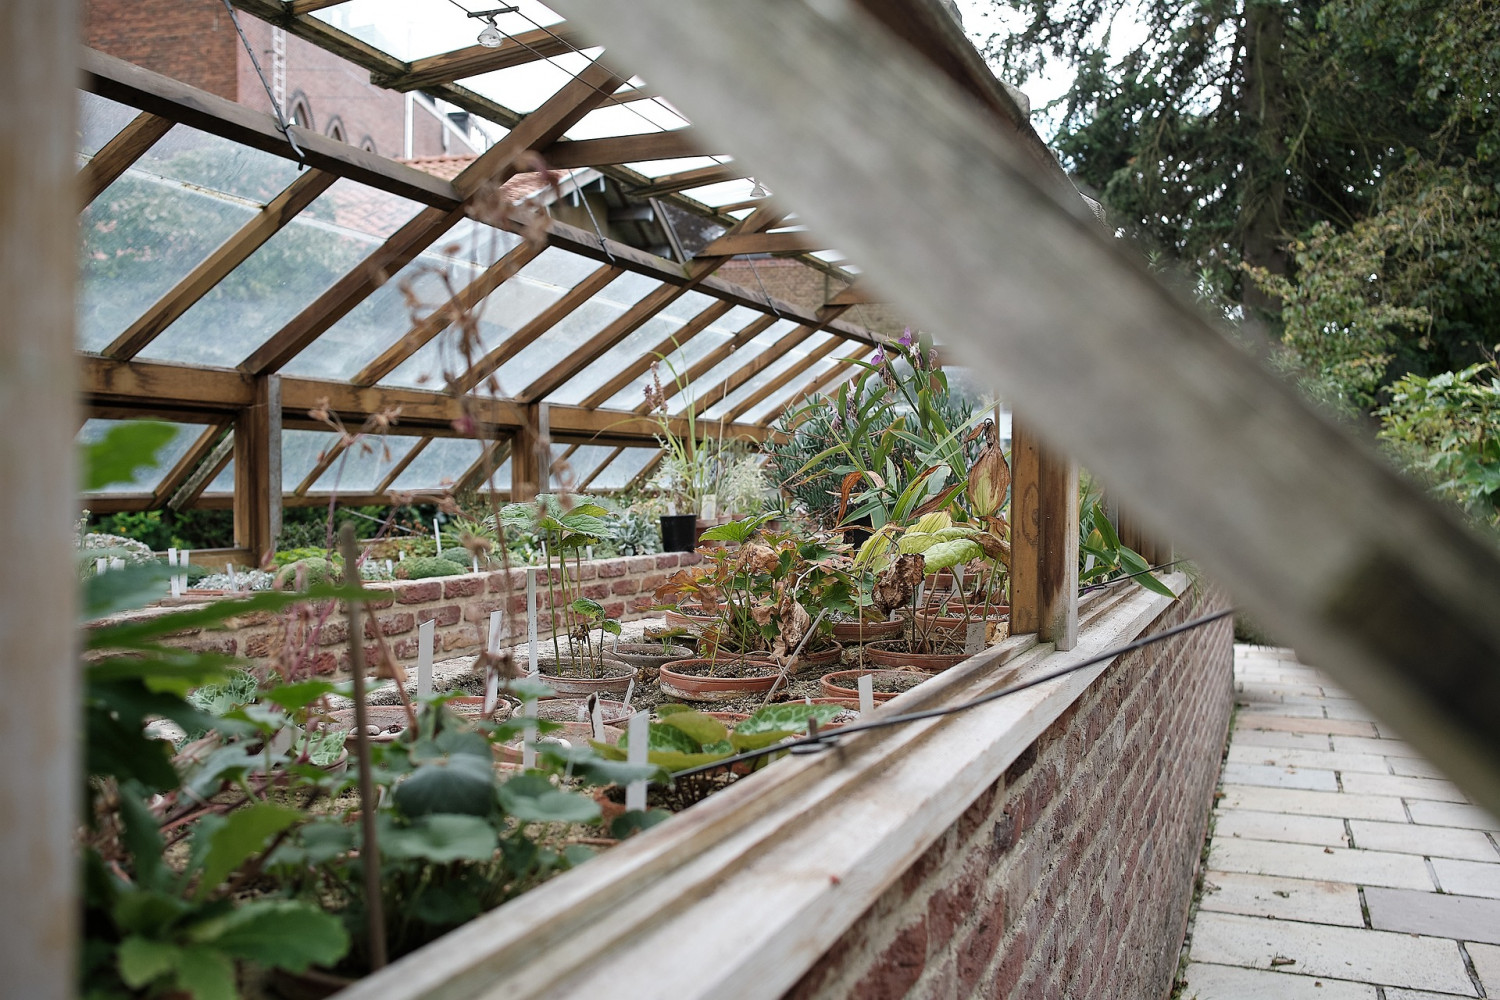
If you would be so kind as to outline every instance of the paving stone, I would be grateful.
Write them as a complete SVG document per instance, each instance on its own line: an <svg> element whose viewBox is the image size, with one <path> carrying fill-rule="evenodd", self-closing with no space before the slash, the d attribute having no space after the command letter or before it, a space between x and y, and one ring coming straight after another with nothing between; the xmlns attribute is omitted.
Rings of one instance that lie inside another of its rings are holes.
<svg viewBox="0 0 1500 1000"><path fill-rule="evenodd" d="M1454 994L1446 993L1437 993L1420 990L1412 990L1396 988L1385 988L1385 1000L1452 1000Z"/></svg>
<svg viewBox="0 0 1500 1000"><path fill-rule="evenodd" d="M1215 817L1214 838L1232 838L1312 844L1322 846L1347 847L1343 820L1337 818L1221 808Z"/></svg>
<svg viewBox="0 0 1500 1000"><path fill-rule="evenodd" d="M1374 986L1273 971L1192 962L1187 966L1184 976L1187 985L1179 994L1183 1000L1304 1000L1376 1000L1377 992Z"/></svg>
<svg viewBox="0 0 1500 1000"><path fill-rule="evenodd" d="M1348 793L1396 796L1409 799L1420 799L1463 803L1466 799L1456 786L1446 780L1355 772L1344 775L1343 788Z"/></svg>
<svg viewBox="0 0 1500 1000"><path fill-rule="evenodd" d="M1232 746L1255 746L1326 751L1330 750L1330 738L1326 735L1236 729L1233 734Z"/></svg>
<svg viewBox="0 0 1500 1000"><path fill-rule="evenodd" d="M1279 919L1362 927L1363 923L1358 887L1351 884L1295 878L1273 877L1210 869L1205 874L1200 909L1204 911L1225 912Z"/></svg>
<svg viewBox="0 0 1500 1000"><path fill-rule="evenodd" d="M1454 803L1418 800L1414 800L1409 803L1412 821L1419 824L1438 826L1446 826L1500 832L1500 821L1477 806Z"/></svg>
<svg viewBox="0 0 1500 1000"><path fill-rule="evenodd" d="M1270 970L1272 961L1290 959L1293 964L1276 966L1283 970L1296 969L1298 974L1391 986L1442 991L1468 997L1477 996L1455 941L1373 930L1340 927L1200 911L1194 927L1190 958L1194 961Z"/></svg>
<svg viewBox="0 0 1500 1000"><path fill-rule="evenodd" d="M1441 858L1433 858L1431 862L1444 892L1458 895L1483 897L1500 900L1500 864Z"/></svg>
<svg viewBox="0 0 1500 1000"><path fill-rule="evenodd" d="M1337 734L1332 737L1332 749L1338 752L1366 753L1392 757L1419 758L1420 754L1403 741L1386 737L1375 738Z"/></svg>
<svg viewBox="0 0 1500 1000"><path fill-rule="evenodd" d="M1500 900L1440 893L1372 887L1365 888L1365 898L1373 928L1378 929L1500 945Z"/></svg>
<svg viewBox="0 0 1500 1000"><path fill-rule="evenodd" d="M1414 777L1422 777L1446 780L1447 776L1436 766L1421 758L1409 757L1390 757L1389 761L1392 771L1399 775Z"/></svg>
<svg viewBox="0 0 1500 1000"><path fill-rule="evenodd" d="M1363 849L1478 861L1500 864L1500 855L1483 832L1477 830L1424 826L1407 823L1390 823L1352 819L1349 826L1354 837L1354 846Z"/></svg>
<svg viewBox="0 0 1500 1000"><path fill-rule="evenodd" d="M1301 769L1261 764L1228 763L1223 766L1221 780L1227 783L1279 788L1305 789L1335 792L1339 790L1334 772L1330 770Z"/></svg>
<svg viewBox="0 0 1500 1000"><path fill-rule="evenodd" d="M1235 729L1265 730L1378 738L1378 732L1373 724L1365 721L1310 718L1292 718L1276 716L1251 716L1243 713L1235 719Z"/></svg>
<svg viewBox="0 0 1500 1000"><path fill-rule="evenodd" d="M1312 845L1215 838L1210 848L1209 867L1226 871L1428 891L1436 890L1423 859L1413 855L1340 848L1325 848Z"/></svg>
<svg viewBox="0 0 1500 1000"><path fill-rule="evenodd" d="M1500 997L1500 946L1475 943L1466 946L1482 984L1490 997Z"/></svg>
<svg viewBox="0 0 1500 1000"><path fill-rule="evenodd" d="M1386 796L1369 796L1295 789L1275 789L1225 784L1221 804L1227 808L1309 815L1380 820L1391 822L1406 822L1407 815L1400 799Z"/></svg>
<svg viewBox="0 0 1500 1000"><path fill-rule="evenodd" d="M1374 715L1358 701L1353 699L1336 697L1324 698L1323 706L1324 712L1328 718L1352 720L1377 721Z"/></svg>
<svg viewBox="0 0 1500 1000"><path fill-rule="evenodd" d="M1385 775L1390 773L1390 767L1386 758L1377 755L1363 754L1337 753L1322 749L1246 746L1237 741L1229 749L1226 760L1230 763L1257 764L1287 767L1310 768L1341 772L1355 771Z"/></svg>
<svg viewBox="0 0 1500 1000"><path fill-rule="evenodd" d="M1236 719L1236 725L1243 727L1258 726L1265 717L1312 719L1325 719L1325 713L1321 704L1278 703L1274 704L1253 703L1239 700L1242 709Z"/></svg>

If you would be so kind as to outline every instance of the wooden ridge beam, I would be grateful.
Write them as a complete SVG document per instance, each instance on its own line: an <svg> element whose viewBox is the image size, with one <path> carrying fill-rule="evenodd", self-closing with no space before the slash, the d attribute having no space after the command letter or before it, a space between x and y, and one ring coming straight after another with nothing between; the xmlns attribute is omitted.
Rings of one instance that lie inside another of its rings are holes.
<svg viewBox="0 0 1500 1000"><path fill-rule="evenodd" d="M676 193L688 189L741 178L746 175L737 164L717 164L713 166L697 168L656 178L650 183L637 187L630 191L632 197L647 198Z"/></svg>
<svg viewBox="0 0 1500 1000"><path fill-rule="evenodd" d="M171 120L148 112L142 112L104 145L94 155L77 173L81 207L85 207L122 175L159 140L169 132L174 124Z"/></svg>
<svg viewBox="0 0 1500 1000"><path fill-rule="evenodd" d="M647 372L652 364L676 351L732 309L732 304L721 300L717 300L652 348L642 353L639 359L626 367L597 390L582 400L580 405L586 408L597 408Z"/></svg>
<svg viewBox="0 0 1500 1000"><path fill-rule="evenodd" d="M672 130L580 140L560 140L541 152L548 167L554 169L609 165L665 159L684 158L707 155L702 135L690 126Z"/></svg>
<svg viewBox="0 0 1500 1000"><path fill-rule="evenodd" d="M237 366L255 375L278 370L366 298L387 279L443 235L464 215L467 206L461 205L449 210L428 207L411 220ZM454 190L466 203L488 185L499 184L515 174L523 152L551 144L598 104L604 95L597 88L615 81L614 73L597 62L590 65L460 173L453 181Z"/></svg>
<svg viewBox="0 0 1500 1000"><path fill-rule="evenodd" d="M484 299L518 271L537 257L546 247L545 242L528 240L519 244L445 303L414 324L410 331L362 369L351 380L352 384L364 386L373 385L400 366L421 348L471 310L477 308Z"/></svg>
<svg viewBox="0 0 1500 1000"><path fill-rule="evenodd" d="M492 48L476 44L412 61L405 72L394 74L372 74L371 81L375 85L400 92L431 88L469 77L523 65L576 51L589 46L575 26L563 23L530 30L505 38L501 45Z"/></svg>
<svg viewBox="0 0 1500 1000"><path fill-rule="evenodd" d="M826 248L805 232L775 232L775 233L729 234L719 237L708 244L701 253L705 255L787 254L802 253Z"/></svg>
<svg viewBox="0 0 1500 1000"><path fill-rule="evenodd" d="M795 378L809 369L845 344L836 337L831 337L827 342L812 349L801 359L771 379L767 383L748 395L723 415L723 419L732 422L785 386Z"/></svg>
<svg viewBox="0 0 1500 1000"><path fill-rule="evenodd" d="M318 170L309 170L301 174L236 233L231 236L165 294L102 351L105 356L126 360L133 358L231 272L291 221L337 179L334 174Z"/></svg>

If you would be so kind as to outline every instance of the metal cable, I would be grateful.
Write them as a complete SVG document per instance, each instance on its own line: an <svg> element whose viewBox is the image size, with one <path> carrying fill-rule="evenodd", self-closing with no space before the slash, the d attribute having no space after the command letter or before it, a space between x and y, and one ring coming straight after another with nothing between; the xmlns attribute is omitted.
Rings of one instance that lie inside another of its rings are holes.
<svg viewBox="0 0 1500 1000"><path fill-rule="evenodd" d="M277 123L277 127L287 140L296 154L300 164L305 164L305 154L290 131L290 125L286 119L270 85L263 72L257 57L247 38L237 17L237 13L230 0L222 0L247 53L271 103Z"/></svg>

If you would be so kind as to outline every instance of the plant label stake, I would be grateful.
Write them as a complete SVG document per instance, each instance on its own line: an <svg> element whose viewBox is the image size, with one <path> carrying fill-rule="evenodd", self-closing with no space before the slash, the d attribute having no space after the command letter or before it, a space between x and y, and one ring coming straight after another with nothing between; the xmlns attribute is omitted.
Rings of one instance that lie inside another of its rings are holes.
<svg viewBox="0 0 1500 1000"><path fill-rule="evenodd" d="M429 698L433 692L433 658L435 639L435 620L430 620L419 624L419 655L417 673L417 698Z"/></svg>
<svg viewBox="0 0 1500 1000"><path fill-rule="evenodd" d="M394 567L391 559L386 559L385 564L388 576L394 576Z"/></svg>
<svg viewBox="0 0 1500 1000"><path fill-rule="evenodd" d="M179 588L182 592L187 589L187 576L186 571L190 562L190 550L179 550L178 557L179 568L182 570Z"/></svg>
<svg viewBox="0 0 1500 1000"><path fill-rule="evenodd" d="M475 574L479 572L479 567L477 555L471 555L471 560L472 570Z"/></svg>
<svg viewBox="0 0 1500 1000"><path fill-rule="evenodd" d="M498 674L493 664L493 659L489 659L486 671L486 687L483 705L483 713L486 718L494 710L498 695ZM492 658L498 654L501 635L501 611L497 609L490 613L489 632L486 649Z"/></svg>
<svg viewBox="0 0 1500 1000"><path fill-rule="evenodd" d="M626 711L629 711L633 695L635 684L635 677L632 676L627 686L623 702Z"/></svg>
<svg viewBox="0 0 1500 1000"><path fill-rule="evenodd" d="M953 575L956 587L960 593L964 590L964 573L962 565L956 564L951 567L951 571Z"/></svg>
<svg viewBox="0 0 1500 1000"><path fill-rule="evenodd" d="M168 564L172 571L170 577L170 595L175 598L180 597L181 593L180 579L176 569L178 565L178 550L174 547L169 547L168 552Z"/></svg>
<svg viewBox="0 0 1500 1000"><path fill-rule="evenodd" d="M441 537L438 520L435 517L433 524L437 555L441 556L442 548Z"/></svg>
<svg viewBox="0 0 1500 1000"><path fill-rule="evenodd" d="M872 712L874 708L873 685L873 677L869 674L862 674L858 679L858 688L859 710L862 716Z"/></svg>
<svg viewBox="0 0 1500 1000"><path fill-rule="evenodd" d="M122 570L125 564L123 558L117 557L110 557L109 569L113 570Z"/></svg>
<svg viewBox="0 0 1500 1000"><path fill-rule="evenodd" d="M643 766L648 763L649 738L649 713L637 712L629 717L627 757L629 764ZM643 779L628 782L626 790L626 811L644 811L646 807L647 782Z"/></svg>
<svg viewBox="0 0 1500 1000"><path fill-rule="evenodd" d="M101 575L108 571L108 559L104 557L100 557L96 559L95 569L97 574Z"/></svg>
<svg viewBox="0 0 1500 1000"><path fill-rule="evenodd" d="M598 742L606 742L606 736L604 726L602 705L597 695L591 695L589 701L590 720L592 727L593 739Z"/></svg>
<svg viewBox="0 0 1500 1000"><path fill-rule="evenodd" d="M533 722L528 721L524 726L523 731L522 766L526 771L535 768L536 758L535 742L537 735L537 728ZM522 715L524 720L535 720L537 711L537 703L534 699L524 702Z"/></svg>
<svg viewBox="0 0 1500 1000"><path fill-rule="evenodd" d="M401 550L398 550L398 561L404 561L406 554L405 549Z"/></svg>
<svg viewBox="0 0 1500 1000"><path fill-rule="evenodd" d="M537 568L529 566L526 570L526 591L528 634L528 674L534 678L538 673L538 635L537 612Z"/></svg>

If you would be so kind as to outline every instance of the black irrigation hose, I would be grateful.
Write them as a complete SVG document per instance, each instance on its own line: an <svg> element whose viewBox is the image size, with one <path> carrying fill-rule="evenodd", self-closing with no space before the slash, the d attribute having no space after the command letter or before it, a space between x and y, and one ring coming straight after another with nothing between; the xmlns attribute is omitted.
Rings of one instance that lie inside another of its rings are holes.
<svg viewBox="0 0 1500 1000"><path fill-rule="evenodd" d="M806 747L805 753L830 746L835 738L855 733L889 727L958 713L1040 685L1235 614L1235 608L1228 608L1178 625L1092 657L1078 663L1049 672L958 705L910 713L851 725L752 751L675 773L672 777L676 780L726 768L738 763L755 760L761 757Z"/></svg>

